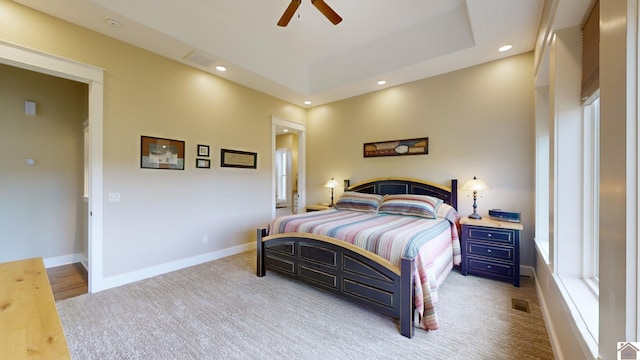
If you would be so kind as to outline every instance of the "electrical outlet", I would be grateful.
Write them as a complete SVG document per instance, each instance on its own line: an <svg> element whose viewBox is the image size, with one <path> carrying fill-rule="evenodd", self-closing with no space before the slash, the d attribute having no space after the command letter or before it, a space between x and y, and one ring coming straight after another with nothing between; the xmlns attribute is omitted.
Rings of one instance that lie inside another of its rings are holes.
<svg viewBox="0 0 640 360"><path fill-rule="evenodd" d="M204 244L208 243L208 235L203 235L202 238L202 243Z"/></svg>

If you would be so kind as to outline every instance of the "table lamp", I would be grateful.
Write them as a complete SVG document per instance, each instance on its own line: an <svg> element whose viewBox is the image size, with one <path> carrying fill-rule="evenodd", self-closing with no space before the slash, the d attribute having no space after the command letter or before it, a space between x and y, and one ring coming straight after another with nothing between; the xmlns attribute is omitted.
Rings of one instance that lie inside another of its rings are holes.
<svg viewBox="0 0 640 360"><path fill-rule="evenodd" d="M467 190L473 190L473 213L468 216L469 218L474 219L481 219L482 217L476 211L477 205L476 201L477 197L477 191L489 189L489 187L484 181L477 179L475 175L474 178L468 181L463 185L462 189Z"/></svg>
<svg viewBox="0 0 640 360"><path fill-rule="evenodd" d="M331 203L330 201L329 207L333 207L334 205L334 188L338 185L338 181L334 180L334 178L332 178L323 186L325 187L329 187L331 190Z"/></svg>

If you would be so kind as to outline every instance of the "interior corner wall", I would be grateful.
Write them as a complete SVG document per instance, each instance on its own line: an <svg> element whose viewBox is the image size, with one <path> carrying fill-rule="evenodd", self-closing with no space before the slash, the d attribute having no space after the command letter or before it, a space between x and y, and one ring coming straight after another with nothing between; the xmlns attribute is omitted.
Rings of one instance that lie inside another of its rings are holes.
<svg viewBox="0 0 640 360"><path fill-rule="evenodd" d="M0 64L0 147L0 237L2 241L1 262L37 257L52 258L81 254L86 247L87 235L85 224L87 216L83 199L83 132L82 123L87 117L87 85L81 83L37 73ZM36 105L36 115L25 115L24 100L34 101ZM36 161L33 165L26 164L29 159Z"/></svg>
<svg viewBox="0 0 640 360"><path fill-rule="evenodd" d="M477 201L479 214L486 216L488 209L497 208L522 212L524 229L521 245L521 264L534 266L534 188L535 142L533 53L525 53L465 69L313 108L308 111L307 129L308 133L307 161L309 165L307 177L307 203L328 202L329 193L321 186L332 177L340 181L350 179L352 184L369 178L394 176L419 178L449 186L452 178L458 179L460 185L475 176L485 181L492 189L480 193ZM429 137L428 155L398 156L363 158L363 144L369 142L409 139L418 137ZM459 211L464 217L472 211L472 199L468 191L459 190ZM337 188L336 199L343 189Z"/></svg>
<svg viewBox="0 0 640 360"><path fill-rule="evenodd" d="M104 195L102 256L104 277L126 283L128 274L155 274L189 259L206 259L208 255L246 246L255 242L255 228L268 224L272 213L272 147L271 118L275 116L302 124L306 124L306 110L302 108L111 38L30 9L9 0L0 0L0 39L23 46L95 66L104 69L103 180ZM141 139L142 135L185 141L185 170L162 170L140 169ZM220 167L220 152L223 148L257 153L257 170ZM195 168L197 144L210 145L211 169ZM109 193L120 193L120 202L107 202ZM19 203L10 205L21 209L24 205Z"/></svg>

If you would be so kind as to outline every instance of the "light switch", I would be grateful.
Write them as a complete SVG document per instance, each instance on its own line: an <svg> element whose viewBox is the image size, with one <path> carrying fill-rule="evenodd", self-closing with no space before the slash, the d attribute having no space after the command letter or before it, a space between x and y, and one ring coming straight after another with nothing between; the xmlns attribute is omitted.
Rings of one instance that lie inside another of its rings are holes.
<svg viewBox="0 0 640 360"><path fill-rule="evenodd" d="M36 103L35 101L25 100L24 103L24 111L26 115L36 115Z"/></svg>
<svg viewBox="0 0 640 360"><path fill-rule="evenodd" d="M120 193L109 193L108 196L108 201L111 202L120 202Z"/></svg>

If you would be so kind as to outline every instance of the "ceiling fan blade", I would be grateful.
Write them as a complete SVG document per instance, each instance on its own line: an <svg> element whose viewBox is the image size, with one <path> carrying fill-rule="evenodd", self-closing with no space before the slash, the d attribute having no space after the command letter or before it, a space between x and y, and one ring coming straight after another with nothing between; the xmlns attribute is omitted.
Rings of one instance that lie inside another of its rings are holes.
<svg viewBox="0 0 640 360"><path fill-rule="evenodd" d="M342 18L331 8L323 1L325 0L311 0L311 3L330 21L335 25L336 25L342 21Z"/></svg>
<svg viewBox="0 0 640 360"><path fill-rule="evenodd" d="M301 0L292 0L288 7L287 8L278 22L277 25L282 27L286 27L298 8L301 3Z"/></svg>

